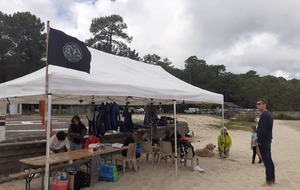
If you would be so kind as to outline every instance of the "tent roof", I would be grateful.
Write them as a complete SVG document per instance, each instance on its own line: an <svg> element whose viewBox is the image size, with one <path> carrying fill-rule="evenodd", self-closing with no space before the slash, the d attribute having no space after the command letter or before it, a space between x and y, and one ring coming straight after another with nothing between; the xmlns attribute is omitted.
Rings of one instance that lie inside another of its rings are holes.
<svg viewBox="0 0 300 190"><path fill-rule="evenodd" d="M123 57L117 56L89 48L92 57L90 74L84 72L51 65L49 67L49 92L52 93L52 104L78 104L81 99L83 104L90 104L93 100L97 103L111 100L121 104L125 104L127 96L131 104L142 105L152 102L156 104L160 103L165 104L170 104L175 100L179 103L185 102L195 103L203 102L221 104L223 103L223 95L204 90L191 85L175 77L167 72L161 67L140 62ZM11 81L0 84L0 98L8 98L11 103L38 103L38 100L44 99L45 89L45 68L37 71Z"/></svg>

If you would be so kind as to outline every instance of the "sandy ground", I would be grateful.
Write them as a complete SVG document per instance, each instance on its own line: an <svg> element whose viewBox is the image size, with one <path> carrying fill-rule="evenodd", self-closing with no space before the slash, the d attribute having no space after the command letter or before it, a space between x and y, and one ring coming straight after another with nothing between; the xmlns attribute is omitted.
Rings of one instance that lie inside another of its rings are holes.
<svg viewBox="0 0 300 190"><path fill-rule="evenodd" d="M229 129L233 144L229 158L223 159L218 158L216 150L216 156L211 158L199 158L200 166L206 170L203 174L195 171L191 171L190 167L186 167L179 165L177 178L176 178L174 165L170 162L166 163L162 162L160 166L151 164L150 162L143 162L138 173L129 170L124 176L121 171L119 174L120 179L115 183L97 181L97 174L93 175L91 186L86 190L107 189L121 190L128 189L151 190L151 189L160 190L170 189L177 190L187 189L226 190L236 190L241 189L245 190L262 189L271 189L269 187L261 187L265 180L265 172L263 164L251 164L252 151L250 148L250 132ZM300 186L300 166L298 163L300 159L300 130L300 121L274 121L274 138L272 146L272 154L276 169L276 184L271 188L281 190L297 190ZM187 121L191 130L195 131L195 137L192 144L197 148L202 148L208 143L212 143L217 144L217 138L220 132L216 129L208 126L211 124L221 124L221 120L210 116L196 115L179 115L178 120ZM24 189L25 181L23 180L11 181L0 185L0 189ZM32 189L40 189L41 178L37 178L32 181ZM140 120L141 115L135 118Z"/></svg>

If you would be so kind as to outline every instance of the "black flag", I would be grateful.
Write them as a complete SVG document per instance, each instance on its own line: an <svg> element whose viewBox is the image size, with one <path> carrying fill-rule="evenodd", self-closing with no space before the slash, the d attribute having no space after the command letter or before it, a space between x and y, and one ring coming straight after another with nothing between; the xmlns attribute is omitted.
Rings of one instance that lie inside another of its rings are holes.
<svg viewBox="0 0 300 190"><path fill-rule="evenodd" d="M86 72L90 74L90 68L91 54L90 52L84 43L76 38L68 35L61 31L50 28L49 36L48 49L48 64L50 64L68 68Z"/></svg>

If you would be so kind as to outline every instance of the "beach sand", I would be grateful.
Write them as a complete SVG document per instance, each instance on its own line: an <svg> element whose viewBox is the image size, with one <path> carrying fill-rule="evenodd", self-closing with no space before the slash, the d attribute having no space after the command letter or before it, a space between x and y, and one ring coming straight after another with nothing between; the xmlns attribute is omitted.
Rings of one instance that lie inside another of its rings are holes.
<svg viewBox="0 0 300 190"><path fill-rule="evenodd" d="M192 190L196 189L215 190L236 190L271 189L268 187L261 187L265 180L265 170L263 165L258 163L252 164L251 161L252 151L250 148L250 141L251 133L246 131L232 130L228 131L231 136L233 143L229 158L222 159L217 156L217 150L215 150L215 157L209 158L199 157L199 165L206 171L203 173L192 171L190 167L186 167L179 165L177 178L176 178L174 165L170 162L166 163L162 162L160 166L156 164L153 165L149 162L143 162L138 173L131 170L126 171L125 176L121 171L119 174L120 179L116 182L98 182L96 173L92 178L91 187L83 188L88 190L105 189L122 190L127 189L152 190L169 190L167 189L178 190L187 189ZM298 163L300 159L300 130L300 121L285 121L275 120L273 133L272 154L276 172L276 184L271 188L281 190L296 190L300 188L300 166ZM183 121L187 121L191 130L195 132L195 137L192 143L195 148L202 148L208 143L212 143L217 144L217 138L220 133L219 130L208 125L221 125L221 120L211 116L195 115L178 115L178 120ZM0 189L4 189L8 190L13 189L25 189L25 180L16 180L6 183L0 184ZM36 178L31 182L32 189L40 189L41 178ZM142 119L141 114L134 119Z"/></svg>

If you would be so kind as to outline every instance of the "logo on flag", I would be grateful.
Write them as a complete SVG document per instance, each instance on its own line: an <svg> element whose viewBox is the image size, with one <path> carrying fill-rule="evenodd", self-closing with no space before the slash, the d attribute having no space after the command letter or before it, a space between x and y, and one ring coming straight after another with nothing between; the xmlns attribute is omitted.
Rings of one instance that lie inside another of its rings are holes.
<svg viewBox="0 0 300 190"><path fill-rule="evenodd" d="M90 74L90 68L91 54L90 52L84 43L76 38L68 35L61 31L50 28L49 36L48 49L48 64L50 64L68 68L86 72Z"/></svg>
<svg viewBox="0 0 300 190"><path fill-rule="evenodd" d="M68 61L72 62L76 62L80 61L83 57L83 56L80 46L77 44L72 42L68 42L70 43L65 44L63 48L63 52L64 56Z"/></svg>

